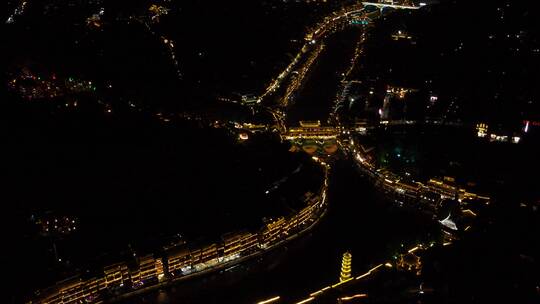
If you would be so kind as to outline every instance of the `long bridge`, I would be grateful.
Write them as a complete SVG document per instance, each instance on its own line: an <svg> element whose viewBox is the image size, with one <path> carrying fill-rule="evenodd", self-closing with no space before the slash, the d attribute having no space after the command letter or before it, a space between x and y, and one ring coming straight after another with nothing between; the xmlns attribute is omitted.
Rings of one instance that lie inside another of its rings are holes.
<svg viewBox="0 0 540 304"><path fill-rule="evenodd" d="M300 126L298 127L289 128L286 132L282 134L282 138L287 140L310 139L320 140L337 139L338 133L339 128L332 126L321 126L321 121L299 121Z"/></svg>
<svg viewBox="0 0 540 304"><path fill-rule="evenodd" d="M377 2L365 1L361 3L366 7L375 7L379 9L380 10L382 10L386 8L401 9L414 10L421 8L423 5L416 6L409 1L394 1L391 0L387 1L383 1Z"/></svg>

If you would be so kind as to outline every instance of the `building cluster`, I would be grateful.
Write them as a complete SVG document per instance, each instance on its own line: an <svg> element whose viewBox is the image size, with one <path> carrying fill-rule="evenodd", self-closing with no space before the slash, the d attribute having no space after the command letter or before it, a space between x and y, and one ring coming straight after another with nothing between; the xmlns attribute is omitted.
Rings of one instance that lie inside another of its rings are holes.
<svg viewBox="0 0 540 304"><path fill-rule="evenodd" d="M47 99L61 97L70 94L95 91L96 87L89 81L80 80L72 78L62 79L58 78L53 74L49 77L44 77L36 75L27 69L23 69L19 74L8 82L8 88L13 91L17 92L21 97L28 100Z"/></svg>
<svg viewBox="0 0 540 304"><path fill-rule="evenodd" d="M369 11L362 9L364 10L362 10L358 12L354 12L347 15L349 24L354 25L358 25L367 26L371 24L372 20L373 20L381 16L381 14L380 10Z"/></svg>
<svg viewBox="0 0 540 304"><path fill-rule="evenodd" d="M287 106L289 102L294 101L294 94L301 86L305 78L311 67L324 49L324 43L316 43L319 41L351 24L356 24L367 25L371 20L377 16L378 12L365 12L361 3L345 7L341 10L336 12L331 16L329 16L314 26L308 29L307 33L304 38L305 44L292 61L270 84L263 94L258 98L258 102L262 102L265 97L277 91L286 80L291 80L282 99L282 106ZM307 59L302 59L306 53L311 53Z"/></svg>
<svg viewBox="0 0 540 304"><path fill-rule="evenodd" d="M302 86L306 77L321 53L325 48L325 44L320 42L315 48L302 66L297 70L292 72L291 82L286 91L284 96L282 100L282 106L285 107L294 101L295 96L296 93ZM312 40L312 44L314 44L316 40Z"/></svg>
<svg viewBox="0 0 540 304"><path fill-rule="evenodd" d="M406 119L408 115L406 98L408 94L417 92L418 90L410 88L399 87L391 86L387 86L386 94L384 98L382 107L379 111L381 122L383 124L392 124L389 122L396 121L408 123Z"/></svg>
<svg viewBox="0 0 540 304"><path fill-rule="evenodd" d="M317 154L324 155L328 155L335 154L338 150L338 146L337 137L340 129L332 126L321 126L320 121L300 121L300 126L298 127L289 128L286 133L282 134L282 139L290 141L292 145L290 152L303 151L311 155Z"/></svg>
<svg viewBox="0 0 540 304"><path fill-rule="evenodd" d="M313 27L309 29L304 39L309 42L314 42L318 40L323 39L351 24L358 24L367 25L373 19L381 15L379 11L366 11L361 3L353 5L347 6L341 10L336 12L332 15L327 17Z"/></svg>
<svg viewBox="0 0 540 304"><path fill-rule="evenodd" d="M159 22L160 17L168 14L170 10L166 7L160 5L152 4L149 8L148 10L150 14L150 17L153 22Z"/></svg>
<svg viewBox="0 0 540 304"><path fill-rule="evenodd" d="M479 138L483 138L487 139L491 142L507 142L517 144L522 140L520 134L512 133L506 131L494 132L490 131L488 124L484 123L478 123L476 126L477 135ZM528 130L528 123L524 129L525 134Z"/></svg>
<svg viewBox="0 0 540 304"><path fill-rule="evenodd" d="M392 40L396 41L405 40L411 41L411 44L415 44L415 41L413 40L413 36L411 35L406 31L400 30L398 30L391 35Z"/></svg>
<svg viewBox="0 0 540 304"><path fill-rule="evenodd" d="M93 28L100 28L102 25L102 18L105 12L105 10L104 8L100 8L99 12L95 14L93 14L85 20L88 27Z"/></svg>
<svg viewBox="0 0 540 304"><path fill-rule="evenodd" d="M5 23L8 24L12 24L14 23L16 18L24 13L27 7L28 1L21 0L23 1L18 1L18 3L17 5L10 16L7 19Z"/></svg>
<svg viewBox="0 0 540 304"><path fill-rule="evenodd" d="M241 103L244 105L252 105L257 104L261 102L261 99L257 96L253 94L243 94L241 97Z"/></svg>
<svg viewBox="0 0 540 304"><path fill-rule="evenodd" d="M137 259L136 265L131 267L126 263L118 263L105 267L102 274L91 278L83 278L80 276L73 277L57 283L56 285L37 293L37 299L26 302L29 303L102 303L101 295L129 288L136 289L152 282L158 282L160 278L164 277L163 259L159 258L154 258L151 254Z"/></svg>
<svg viewBox="0 0 540 304"><path fill-rule="evenodd" d="M368 159L368 157L364 156L360 153L356 153L355 158L361 170L369 177L375 180L375 183L385 192L392 195L393 197L402 202L419 202L431 206L437 210L443 200L454 200L465 206L471 203L489 204L491 199L489 197L476 194L455 185L452 178L446 178L442 180L433 178L429 180L425 183L404 181L399 175L375 166Z"/></svg>
<svg viewBox="0 0 540 304"><path fill-rule="evenodd" d="M324 199L317 195L307 192L304 197L306 207L288 216L269 221L257 232L241 232L225 234L221 237L221 241L200 247L190 246L185 243L164 247L161 254L151 254L136 258L134 262L122 262L107 266L98 275L88 278L79 275L58 283L54 286L36 293L36 297L26 303L58 304L77 303L101 303L114 294L124 294L148 287L155 287L172 282L176 279L184 278L191 274L215 270L230 266L261 253L275 246L292 239L311 227L321 215L324 209Z"/></svg>

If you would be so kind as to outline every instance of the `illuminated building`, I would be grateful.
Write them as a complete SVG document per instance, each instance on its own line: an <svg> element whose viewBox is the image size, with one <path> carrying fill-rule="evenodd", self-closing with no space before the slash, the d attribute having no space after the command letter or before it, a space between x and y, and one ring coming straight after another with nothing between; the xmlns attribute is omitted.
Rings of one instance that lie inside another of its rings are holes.
<svg viewBox="0 0 540 304"><path fill-rule="evenodd" d="M480 123L476 125L477 132L477 136L482 138L487 136L489 128L490 127L486 124L484 123Z"/></svg>
<svg viewBox="0 0 540 304"><path fill-rule="evenodd" d="M406 32L401 30L397 30L394 34L391 35L392 40L398 41L399 40L411 40L413 37L407 34L409 33Z"/></svg>
<svg viewBox="0 0 540 304"><path fill-rule="evenodd" d="M159 258L155 260L155 262L156 272L158 280L161 281L164 279L165 275L165 271L163 261L161 258Z"/></svg>
<svg viewBox="0 0 540 304"><path fill-rule="evenodd" d="M247 95L242 95L241 100L242 100L242 104L249 105L251 105L256 104L261 102L261 99L256 96L252 94L245 94Z"/></svg>
<svg viewBox="0 0 540 304"><path fill-rule="evenodd" d="M318 128L322 125L321 124L320 120L316 120L318 121L300 121L299 123L302 128Z"/></svg>
<svg viewBox="0 0 540 304"><path fill-rule="evenodd" d="M212 244L207 246L201 250L201 260L204 261L209 261L217 258L218 257L217 246L216 244Z"/></svg>
<svg viewBox="0 0 540 304"><path fill-rule="evenodd" d="M387 94L391 94L392 96L396 96L400 99L404 99L408 93L418 92L417 91L419 90L415 89L400 87L388 86L387 89Z"/></svg>
<svg viewBox="0 0 540 304"><path fill-rule="evenodd" d="M456 197L459 190L455 187L436 179L430 179L427 184L427 186L429 190L435 193L441 194L441 198L447 198L451 199Z"/></svg>
<svg viewBox="0 0 540 304"><path fill-rule="evenodd" d="M49 304L78 303L85 303L87 299L92 299L97 293L100 290L94 286L90 289L86 287L91 285L78 277L74 277L58 283L54 286L44 291L43 292L42 299L38 303Z"/></svg>
<svg viewBox="0 0 540 304"><path fill-rule="evenodd" d="M441 224L449 229L454 230L458 230L458 229L454 221L449 217L451 217L450 213L446 218L440 221Z"/></svg>
<svg viewBox="0 0 540 304"><path fill-rule="evenodd" d="M379 115L382 123L387 124L391 121L401 120L405 121L405 119L407 112L407 104L405 99L409 93L417 92L419 90L408 88L390 86L390 84L387 88L385 96L383 102L383 107L379 109Z"/></svg>
<svg viewBox="0 0 540 304"><path fill-rule="evenodd" d="M163 269L163 264L161 258L154 259L153 255L147 255L139 259L139 279L142 284L145 284L150 281L154 281L158 279L164 274Z"/></svg>
<svg viewBox="0 0 540 304"><path fill-rule="evenodd" d="M266 224L258 232L239 232L222 235L222 241L201 247L189 248L184 242L170 247L165 247L164 256L156 257L152 254L146 255L139 258L133 268L128 267L126 263L118 263L105 267L102 272L91 278L85 280L78 277L60 282L48 289L38 292L36 298L26 303L66 304L71 303L101 303L104 295L110 292L132 292L144 287L158 286L158 283L178 277L182 277L201 271L217 269L241 260L240 258L260 253L307 230L321 215L323 205L320 196L307 192L303 198L306 206L298 212L286 217L281 217Z"/></svg>
<svg viewBox="0 0 540 304"><path fill-rule="evenodd" d="M171 275L175 275L182 274L183 271L191 268L191 257L189 249L185 247L173 249L167 252L168 258L168 271Z"/></svg>
<svg viewBox="0 0 540 304"><path fill-rule="evenodd" d="M340 277L340 282L343 282L348 280L351 279L351 266L352 256L350 252L346 252L343 254L342 261Z"/></svg>
<svg viewBox="0 0 540 304"><path fill-rule="evenodd" d="M105 267L104 272L105 285L108 287L122 286L126 283L131 281L130 273L126 264L122 263L115 264Z"/></svg>
<svg viewBox="0 0 540 304"><path fill-rule="evenodd" d="M408 253L400 255L400 256L397 263L398 268L408 271L420 271L422 265L420 257L419 257L412 252L408 252Z"/></svg>
<svg viewBox="0 0 540 304"><path fill-rule="evenodd" d="M530 123L531 125L530 121L524 121L524 129L523 129L525 133L528 133L529 131Z"/></svg>
<svg viewBox="0 0 540 304"><path fill-rule="evenodd" d="M387 120L389 119L390 107L391 94L386 94L384 98L383 105L382 109L379 110L379 112L381 120Z"/></svg>
<svg viewBox="0 0 540 304"><path fill-rule="evenodd" d="M43 76L32 73L29 69L23 69L19 74L8 82L8 88L13 91L18 93L22 97L28 100L45 99L50 99L78 93L93 93L97 89L91 81L86 81L75 79L71 77L64 79L57 78L55 74L48 76ZM71 105L66 103L66 107Z"/></svg>
<svg viewBox="0 0 540 304"><path fill-rule="evenodd" d="M508 131L503 130L499 130L495 132L489 132L489 128L488 124L484 123L478 123L476 126L477 136L480 138L487 138L491 142L507 142L517 144L521 141L521 134L512 133ZM525 133L528 133L530 121L524 121L525 125L522 131Z"/></svg>
<svg viewBox="0 0 540 304"><path fill-rule="evenodd" d="M93 15L87 18L86 22L89 27L101 28L101 15L97 14L93 14Z"/></svg>
<svg viewBox="0 0 540 304"><path fill-rule="evenodd" d="M249 138L249 137L248 133L244 132L243 132L239 134L239 139L243 141L248 140Z"/></svg>
<svg viewBox="0 0 540 304"><path fill-rule="evenodd" d="M262 233L263 243L263 245L274 241L278 239L282 233L283 232L283 228L285 224L285 218L281 217L275 221L268 223Z"/></svg>
<svg viewBox="0 0 540 304"><path fill-rule="evenodd" d="M151 20L157 22L159 22L159 18L164 15L167 15L169 11L169 9L165 7L153 4L153 5L150 6L148 10L151 16Z"/></svg>
<svg viewBox="0 0 540 304"><path fill-rule="evenodd" d="M311 122L300 121L300 127L290 128L282 137L287 140L302 139L327 140L330 139L336 139L339 132L337 128L329 126L322 127L320 121Z"/></svg>
<svg viewBox="0 0 540 304"><path fill-rule="evenodd" d="M235 253L239 251L242 253L244 252L248 252L256 248L258 240L256 235L248 232L242 232L235 234L229 234L222 236L223 244L223 255L228 256Z"/></svg>

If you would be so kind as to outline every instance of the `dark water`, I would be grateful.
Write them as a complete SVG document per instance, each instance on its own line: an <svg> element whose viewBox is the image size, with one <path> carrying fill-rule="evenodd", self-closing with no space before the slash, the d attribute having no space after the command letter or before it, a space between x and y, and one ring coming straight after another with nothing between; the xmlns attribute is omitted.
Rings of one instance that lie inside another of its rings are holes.
<svg viewBox="0 0 540 304"><path fill-rule="evenodd" d="M339 161L332 172L329 196L330 207L326 218L307 236L256 261L251 262L228 273L220 274L179 284L174 288L151 293L136 299L130 299L124 303L253 303L279 295L284 302L293 302L323 287L338 282L341 255L349 249L352 253L353 275L360 275L376 264L388 259L401 249L401 243L406 247L421 239L432 239L438 236L438 226L433 223L430 216L422 215L413 210L404 209L390 205L380 198L371 185L357 174L351 161Z"/></svg>
<svg viewBox="0 0 540 304"><path fill-rule="evenodd" d="M306 84L298 90L288 112L288 123L292 125L297 125L299 120L320 120L324 123L328 118L340 87L340 82L343 77L341 74L350 66L351 62L357 42L362 32L362 29L352 27L339 32L329 37L325 42L326 47L316 60L306 78Z"/></svg>
<svg viewBox="0 0 540 304"><path fill-rule="evenodd" d="M362 274L374 265L390 258L402 248L421 240L437 239L440 231L429 215L418 214L416 210L409 210L392 206L379 197L373 187L356 172L353 161L343 159L336 163L330 177L329 200L330 207L327 215L317 227L306 236L257 260L246 263L231 271L179 284L172 288L155 292L126 301L125 303L253 303L279 295L284 302L293 302L323 287L337 282L342 254L349 249L353 255L353 274ZM290 120L326 119L339 84L340 72L335 72L345 68L350 59L359 30L355 29L336 35L329 40L327 50L321 56L299 97L298 102L292 105Z"/></svg>
<svg viewBox="0 0 540 304"><path fill-rule="evenodd" d="M393 207L380 198L370 184L361 178L354 168L354 164L348 160L339 160L332 172L330 179L329 199L330 205L328 214L318 226L306 236L259 259L240 266L231 271L179 284L175 287L128 300L126 303L253 303L279 295L283 301L291 302L325 286L337 282L342 254L349 249L353 255L353 274L360 274L398 252L402 244L406 246L420 239L433 239L438 237L438 226L433 224L430 216L420 215L414 211ZM357 39L361 33L359 29L352 29L332 36L327 43L327 48L314 66L305 86L300 90L295 103L291 106L289 119L296 121L301 120L326 119L339 86L341 70L345 70L350 61Z"/></svg>

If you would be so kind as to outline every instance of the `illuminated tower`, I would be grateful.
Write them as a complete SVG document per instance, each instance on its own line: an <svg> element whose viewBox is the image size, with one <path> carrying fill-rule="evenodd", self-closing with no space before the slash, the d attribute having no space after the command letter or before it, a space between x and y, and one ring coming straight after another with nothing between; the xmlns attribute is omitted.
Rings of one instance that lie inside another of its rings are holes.
<svg viewBox="0 0 540 304"><path fill-rule="evenodd" d="M340 282L346 281L350 279L351 277L351 264L352 256L350 252L346 252L343 254L342 263L340 277Z"/></svg>
<svg viewBox="0 0 540 304"><path fill-rule="evenodd" d="M392 92L388 90L383 102L383 106L379 113L381 117L379 117L383 120L388 120L390 116L390 108L391 98L393 97L393 93Z"/></svg>

